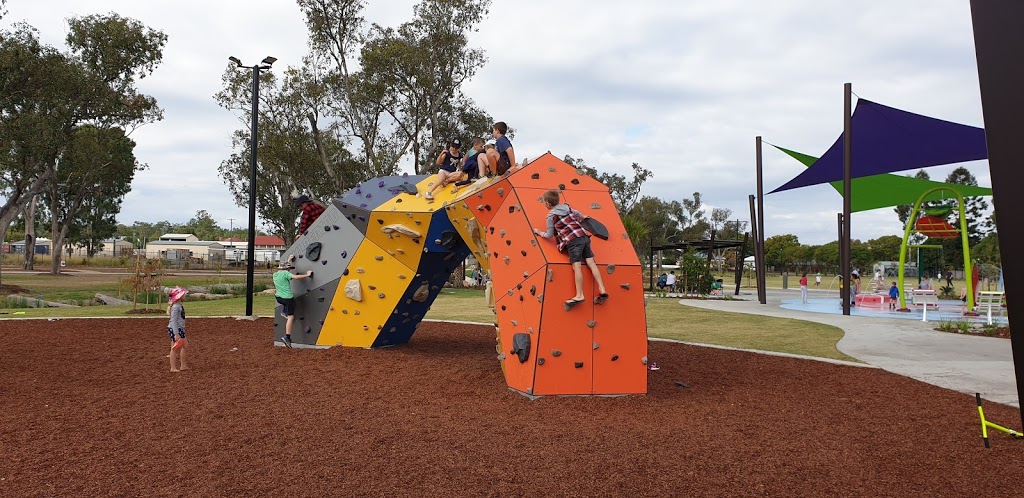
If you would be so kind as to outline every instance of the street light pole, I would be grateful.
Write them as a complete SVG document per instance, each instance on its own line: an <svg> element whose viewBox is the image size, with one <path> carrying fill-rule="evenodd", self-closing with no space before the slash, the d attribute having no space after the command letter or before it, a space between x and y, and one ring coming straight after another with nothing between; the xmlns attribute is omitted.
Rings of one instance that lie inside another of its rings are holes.
<svg viewBox="0 0 1024 498"><path fill-rule="evenodd" d="M229 56L229 60L241 68L251 68L253 77L252 88L251 143L249 215L247 267L246 316L253 316L254 274L255 260L254 256L256 213L256 178L258 132L259 75L261 71L270 69L276 58L268 56L263 59L260 64L249 66L244 66L239 59Z"/></svg>

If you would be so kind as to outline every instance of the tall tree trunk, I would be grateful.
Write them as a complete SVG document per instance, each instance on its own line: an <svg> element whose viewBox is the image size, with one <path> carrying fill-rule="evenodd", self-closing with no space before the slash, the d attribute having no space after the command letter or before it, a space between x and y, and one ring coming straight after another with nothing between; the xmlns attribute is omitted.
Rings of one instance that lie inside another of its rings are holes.
<svg viewBox="0 0 1024 498"><path fill-rule="evenodd" d="M307 118L310 124L314 143L326 171L338 190L339 194L344 192L343 178L340 178L340 173L335 171L333 166L322 143L320 132L318 128L315 115L312 113L308 113Z"/></svg>
<svg viewBox="0 0 1024 498"><path fill-rule="evenodd" d="M28 270L34 270L35 241L36 238L34 234L36 206L38 202L38 195L34 195L29 202L24 211L25 227L25 252L23 265L23 269Z"/></svg>
<svg viewBox="0 0 1024 498"><path fill-rule="evenodd" d="M51 204L50 208L51 216L51 245L50 250L52 261L52 267L50 273L56 275L60 275L60 265L62 258L62 254L63 238L60 227L57 194L51 195Z"/></svg>

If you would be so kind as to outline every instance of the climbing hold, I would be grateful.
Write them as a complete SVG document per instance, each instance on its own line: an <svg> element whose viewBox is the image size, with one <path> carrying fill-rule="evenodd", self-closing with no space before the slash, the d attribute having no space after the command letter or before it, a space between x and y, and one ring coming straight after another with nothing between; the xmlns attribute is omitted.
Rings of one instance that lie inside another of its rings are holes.
<svg viewBox="0 0 1024 498"><path fill-rule="evenodd" d="M311 331L311 327L308 326L304 328L304 332L306 333L310 333Z"/></svg>
<svg viewBox="0 0 1024 498"><path fill-rule="evenodd" d="M321 261L322 265L327 265L328 261L327 260L323 260Z"/></svg>
<svg viewBox="0 0 1024 498"><path fill-rule="evenodd" d="M617 361L619 359L619 355L612 355L611 360L612 361Z"/></svg>
<svg viewBox="0 0 1024 498"><path fill-rule="evenodd" d="M579 185L579 183L580 183L578 179L574 179L570 182L575 185Z"/></svg>
<svg viewBox="0 0 1024 498"><path fill-rule="evenodd" d="M372 285L368 285L368 289L371 290L376 290L376 286Z"/></svg>
<svg viewBox="0 0 1024 498"><path fill-rule="evenodd" d="M396 232L412 237L417 238L422 236L420 232L401 224L391 224L381 228L382 233L391 234ZM382 220L377 220L380 221L382 224Z"/></svg>
<svg viewBox="0 0 1024 498"><path fill-rule="evenodd" d="M349 270L346 268L347 269L343 270L343 276L347 276L349 274Z"/></svg>
<svg viewBox="0 0 1024 498"><path fill-rule="evenodd" d="M369 329L370 328L366 325L364 325L363 328L364 331L368 331Z"/></svg>
<svg viewBox="0 0 1024 498"><path fill-rule="evenodd" d="M347 251L342 251L340 254L342 258L347 258Z"/></svg>
<svg viewBox="0 0 1024 498"><path fill-rule="evenodd" d="M554 271L551 269L548 270L547 281L549 282L553 282L554 278Z"/></svg>
<svg viewBox="0 0 1024 498"><path fill-rule="evenodd" d="M336 230L340 230L340 227L337 225L332 225L333 229Z"/></svg>
<svg viewBox="0 0 1024 498"><path fill-rule="evenodd" d="M592 209L600 209L600 204L595 202L596 203L592 203L591 206Z"/></svg>
<svg viewBox="0 0 1024 498"><path fill-rule="evenodd" d="M516 288L517 290L521 290L522 288L522 284L520 283L518 284L517 284Z"/></svg>
<svg viewBox="0 0 1024 498"><path fill-rule="evenodd" d="M599 349L600 345L598 344L600 343L594 342L592 347L593 347L594 351L595 350Z"/></svg>
<svg viewBox="0 0 1024 498"><path fill-rule="evenodd" d="M592 321L587 321L586 324L588 327L593 328L596 326L596 321L590 320Z"/></svg>
<svg viewBox="0 0 1024 498"><path fill-rule="evenodd" d="M565 185L563 184L559 184L558 187L559 190L565 190Z"/></svg>
<svg viewBox="0 0 1024 498"><path fill-rule="evenodd" d="M530 241L531 245L536 246L537 246L537 242L536 239L531 239Z"/></svg>
<svg viewBox="0 0 1024 498"><path fill-rule="evenodd" d="M551 351L551 355L555 357L560 357L562 353L561 352L561 351L556 349Z"/></svg>
<svg viewBox="0 0 1024 498"><path fill-rule="evenodd" d="M512 243L513 242L509 239L508 239L504 242L506 242L506 245L510 246Z"/></svg>
<svg viewBox="0 0 1024 498"><path fill-rule="evenodd" d="M389 329L389 333L393 333L397 332L397 327L391 327L393 328Z"/></svg>
<svg viewBox="0 0 1024 498"><path fill-rule="evenodd" d="M424 302L429 298L429 282L423 281L414 293L412 300L418 302Z"/></svg>
<svg viewBox="0 0 1024 498"><path fill-rule="evenodd" d="M548 168L549 172L557 172L556 168L554 167L550 167Z"/></svg>
<svg viewBox="0 0 1024 498"><path fill-rule="evenodd" d="M493 234L495 229L494 229L493 225L492 227L489 227L489 231L492 235Z"/></svg>
<svg viewBox="0 0 1024 498"><path fill-rule="evenodd" d="M538 358L537 363L539 365L543 365L545 363L545 359L543 358Z"/></svg>
<svg viewBox="0 0 1024 498"><path fill-rule="evenodd" d="M346 315L348 314L348 310L347 309L343 309L342 312L342 314L346 314Z"/></svg>
<svg viewBox="0 0 1024 498"><path fill-rule="evenodd" d="M354 192L354 194L361 194L361 190L360 188L356 188Z"/></svg>
<svg viewBox="0 0 1024 498"><path fill-rule="evenodd" d="M331 227L327 225L325 225L324 228L325 231L327 232L331 231Z"/></svg>
<svg viewBox="0 0 1024 498"><path fill-rule="evenodd" d="M404 280L408 277L407 276L403 274L399 274L398 277L399 279Z"/></svg>
<svg viewBox="0 0 1024 498"><path fill-rule="evenodd" d="M583 362L575 362L574 365L575 368L580 369L578 368L583 368L584 364Z"/></svg>
<svg viewBox="0 0 1024 498"><path fill-rule="evenodd" d="M509 210L509 214L513 214L515 211L515 206L510 206L508 212Z"/></svg>
<svg viewBox="0 0 1024 498"><path fill-rule="evenodd" d="M502 352L497 355L497 359L500 361L503 361L505 358L505 354Z"/></svg>
<svg viewBox="0 0 1024 498"><path fill-rule="evenodd" d="M365 270L362 268L357 268L356 272L359 274L361 274L365 273Z"/></svg>
<svg viewBox="0 0 1024 498"><path fill-rule="evenodd" d="M502 230L500 230L499 234L501 238L504 238L506 234L506 232L503 228Z"/></svg>
<svg viewBox="0 0 1024 498"><path fill-rule="evenodd" d="M506 306L505 305L501 305L501 310L504 311L506 310Z"/></svg>
<svg viewBox="0 0 1024 498"><path fill-rule="evenodd" d="M641 363L645 365L649 364L648 363L648 359L647 356L645 356L641 358Z"/></svg>
<svg viewBox="0 0 1024 498"><path fill-rule="evenodd" d="M502 197L504 192L504 188L498 188L497 191L497 195L498 193L499 197Z"/></svg>
<svg viewBox="0 0 1024 498"><path fill-rule="evenodd" d="M405 253L405 251L403 249L399 248L395 250L398 252L396 253L404 255Z"/></svg>
<svg viewBox="0 0 1024 498"><path fill-rule="evenodd" d="M629 290L630 288L630 283L627 282L627 283L620 284L620 287L625 288L623 289Z"/></svg>
<svg viewBox="0 0 1024 498"><path fill-rule="evenodd" d="M613 264L609 264L606 270L609 275L613 274L616 268L617 267Z"/></svg>
<svg viewBox="0 0 1024 498"><path fill-rule="evenodd" d="M510 288L507 292L507 295L512 296L514 295L514 291L511 289Z"/></svg>
<svg viewBox="0 0 1024 498"><path fill-rule="evenodd" d="M531 327L527 327L529 328L527 330L529 334L532 334L534 331L535 330Z"/></svg>
<svg viewBox="0 0 1024 498"><path fill-rule="evenodd" d="M355 310L354 313L354 315L359 315L361 314L360 310Z"/></svg>
<svg viewBox="0 0 1024 498"><path fill-rule="evenodd" d="M518 324L519 323L515 320L511 320L511 324L514 326L517 326Z"/></svg>
<svg viewBox="0 0 1024 498"><path fill-rule="evenodd" d="M377 219L378 224L383 225L384 222L383 219Z"/></svg>
<svg viewBox="0 0 1024 498"><path fill-rule="evenodd" d="M382 299L385 298L385 294L383 293L378 293L378 298Z"/></svg>
<svg viewBox="0 0 1024 498"><path fill-rule="evenodd" d="M383 261L384 259L385 258L381 255L378 255L373 258L377 261Z"/></svg>
<svg viewBox="0 0 1024 498"><path fill-rule="evenodd" d="M306 259L312 261L316 261L319 259L322 247L322 244L319 242L315 242L307 246L305 253Z"/></svg>
<svg viewBox="0 0 1024 498"><path fill-rule="evenodd" d="M536 293L536 285L531 285L529 292L531 295L535 295Z"/></svg>
<svg viewBox="0 0 1024 498"><path fill-rule="evenodd" d="M540 178L540 177L539 173L534 173L531 175L531 179L535 179L535 180Z"/></svg>
<svg viewBox="0 0 1024 498"><path fill-rule="evenodd" d="M525 257L526 255L527 257L527 252L525 250L521 250L521 255Z"/></svg>
<svg viewBox="0 0 1024 498"><path fill-rule="evenodd" d="M523 273L523 277L526 278L530 277L529 276L529 273L525 271Z"/></svg>
<svg viewBox="0 0 1024 498"><path fill-rule="evenodd" d="M352 279L347 282L345 286L344 292L346 297L355 301L360 302L362 301L360 282L358 279Z"/></svg>
<svg viewBox="0 0 1024 498"><path fill-rule="evenodd" d="M510 263L510 259L507 255L503 260L506 265L508 265Z"/></svg>

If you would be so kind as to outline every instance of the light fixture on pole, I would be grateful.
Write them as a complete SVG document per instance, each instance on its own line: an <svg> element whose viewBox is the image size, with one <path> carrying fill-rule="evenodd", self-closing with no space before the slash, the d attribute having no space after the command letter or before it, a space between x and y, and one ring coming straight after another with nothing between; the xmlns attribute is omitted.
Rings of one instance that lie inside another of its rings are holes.
<svg viewBox="0 0 1024 498"><path fill-rule="evenodd" d="M232 56L227 58L238 67L252 70L253 79L252 86L251 137L250 185L249 206L249 220L247 254L247 281L246 304L246 316L253 316L254 273L255 261L254 254L255 250L256 210L256 177L258 130L259 75L261 71L269 70L271 66L277 59L269 56L264 58L259 65L246 66L237 58Z"/></svg>

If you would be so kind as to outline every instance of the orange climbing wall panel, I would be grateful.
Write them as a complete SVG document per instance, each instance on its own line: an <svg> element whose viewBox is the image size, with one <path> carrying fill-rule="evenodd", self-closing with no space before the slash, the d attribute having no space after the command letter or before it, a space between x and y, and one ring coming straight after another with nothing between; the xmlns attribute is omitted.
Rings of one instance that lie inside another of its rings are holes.
<svg viewBox="0 0 1024 498"><path fill-rule="evenodd" d="M507 197L512 196L512 188L507 179L494 180L492 184L485 188L462 195L460 195L460 199L464 201L479 221L484 226L492 226L491 221L493 217L497 214L500 207L505 201Z"/></svg>
<svg viewBox="0 0 1024 498"><path fill-rule="evenodd" d="M647 354L647 342L645 308L643 298L643 268L639 266L611 266L611 273L608 265L599 265L601 275L610 298L602 305L594 306L594 341L597 346L593 353L594 373L593 394L628 394L645 393L647 389L647 368L643 361ZM598 286L594 282L592 288L593 296L598 294Z"/></svg>
<svg viewBox="0 0 1024 498"><path fill-rule="evenodd" d="M532 393L536 363L538 356L538 343L542 306L541 298L543 294L545 272L541 269L522 282L507 289L502 289L496 300L497 321L500 332L500 351L503 355L502 364L508 386L524 393ZM529 334L531 347L530 355L526 362L521 363L516 355L511 352L513 345L513 336L517 333Z"/></svg>
<svg viewBox="0 0 1024 498"><path fill-rule="evenodd" d="M506 196L505 202L499 206L487 230L487 236L491 273L498 293L505 291L499 285L510 287L523 281L546 263L538 241L515 195Z"/></svg>
<svg viewBox="0 0 1024 498"><path fill-rule="evenodd" d="M541 315L537 359L544 359L543 365L537 365L533 395L591 394L593 390L593 341L594 331L592 327L593 311L592 296L569 311L565 311L563 302L575 294L573 270L569 264L547 265L545 272L544 308Z"/></svg>
<svg viewBox="0 0 1024 498"><path fill-rule="evenodd" d="M527 188L544 190L557 189L560 185L564 186L564 190L584 190L608 193L610 189L595 179L583 174L574 167L564 162L548 152L531 162L524 168L509 175L509 182L517 189Z"/></svg>

